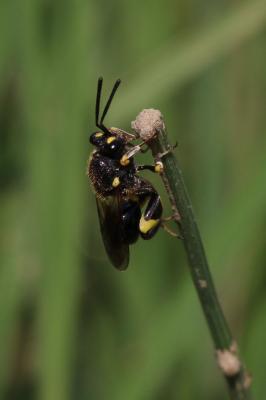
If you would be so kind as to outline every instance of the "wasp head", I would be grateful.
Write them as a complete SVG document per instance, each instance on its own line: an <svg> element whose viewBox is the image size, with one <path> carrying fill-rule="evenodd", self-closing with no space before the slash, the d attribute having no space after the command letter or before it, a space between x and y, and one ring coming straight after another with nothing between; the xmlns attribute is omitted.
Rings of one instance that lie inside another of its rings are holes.
<svg viewBox="0 0 266 400"><path fill-rule="evenodd" d="M111 132L106 133L104 132L96 132L91 134L90 139L90 143L94 145L96 147L100 154L109 157L113 159L120 159L125 151L126 141L124 137L116 135Z"/></svg>

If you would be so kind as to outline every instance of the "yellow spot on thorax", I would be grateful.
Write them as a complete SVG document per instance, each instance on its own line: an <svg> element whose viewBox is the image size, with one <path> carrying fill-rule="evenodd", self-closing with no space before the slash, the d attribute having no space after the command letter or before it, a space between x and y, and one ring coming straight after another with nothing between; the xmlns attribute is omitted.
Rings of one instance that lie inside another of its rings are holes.
<svg viewBox="0 0 266 400"><path fill-rule="evenodd" d="M119 186L120 182L120 181L119 177L116 177L113 179L112 186L115 187Z"/></svg>
<svg viewBox="0 0 266 400"><path fill-rule="evenodd" d="M124 154L120 160L120 164L123 166L127 166L130 162L130 161L126 154L125 155Z"/></svg>
<svg viewBox="0 0 266 400"><path fill-rule="evenodd" d="M101 132L97 132L96 134L95 132L95 137L98 138L103 136L103 133Z"/></svg>
<svg viewBox="0 0 266 400"><path fill-rule="evenodd" d="M107 138L107 143L110 144L115 140L116 140L116 137L115 136L111 136Z"/></svg>
<svg viewBox="0 0 266 400"><path fill-rule="evenodd" d="M141 232L145 234L151 230L155 227L157 226L160 221L159 219L154 220L154 219L147 220L142 216L139 223L139 228Z"/></svg>

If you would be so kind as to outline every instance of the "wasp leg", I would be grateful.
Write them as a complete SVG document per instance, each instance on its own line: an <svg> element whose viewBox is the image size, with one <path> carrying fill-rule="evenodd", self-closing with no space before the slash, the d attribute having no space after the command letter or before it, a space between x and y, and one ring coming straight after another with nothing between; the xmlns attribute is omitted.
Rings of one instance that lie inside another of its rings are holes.
<svg viewBox="0 0 266 400"><path fill-rule="evenodd" d="M161 222L161 226L166 232L172 236L177 238L181 240L185 239L179 234L175 232L166 225L165 223Z"/></svg>
<svg viewBox="0 0 266 400"><path fill-rule="evenodd" d="M181 239L180 235L170 229L165 223L161 223L161 227L169 234L174 237L180 238Z"/></svg>
<svg viewBox="0 0 266 400"><path fill-rule="evenodd" d="M162 153L158 153L157 156L158 159L161 159L169 153L173 151L178 145L178 142L176 142L173 146L169 146L167 150L166 151Z"/></svg>
<svg viewBox="0 0 266 400"><path fill-rule="evenodd" d="M141 212L140 208L139 203L132 201L128 201L123 204L122 209L121 223L122 225L123 239L125 243L130 244L134 243L137 241L139 234L139 221L141 217Z"/></svg>
<svg viewBox="0 0 266 400"><path fill-rule="evenodd" d="M130 162L130 158L134 157L137 153L142 151L142 146L143 146L147 143L144 141L138 145L136 145L129 150L125 153L124 154L120 160L120 164L123 166L125 166L129 164Z"/></svg>
<svg viewBox="0 0 266 400"><path fill-rule="evenodd" d="M165 223L166 222L170 221L174 221L179 222L181 219L180 214L176 211L174 214L168 217L165 217L161 219L161 225L164 230L172 236L176 237L182 240L183 240L183 237L180 235L171 230Z"/></svg>
<svg viewBox="0 0 266 400"><path fill-rule="evenodd" d="M176 211L174 214L168 217L165 217L161 220L164 222L172 221L173 220L177 222L179 222L181 219L180 214Z"/></svg>
<svg viewBox="0 0 266 400"><path fill-rule="evenodd" d="M141 207L145 205L145 210L142 215L139 221L139 228L140 234L143 239L149 239L153 237L159 228L161 223L161 218L163 210L159 194L149 182L142 178L138 177L135 182L133 194L137 197L139 203Z"/></svg>
<svg viewBox="0 0 266 400"><path fill-rule="evenodd" d="M139 150L141 153L145 153L149 150L149 146L147 144L145 148L141 147L141 149ZM135 147L136 145L130 142L128 142L127 145L131 147ZM139 138L134 138L137 139ZM144 147L144 144L143 145Z"/></svg>
<svg viewBox="0 0 266 400"><path fill-rule="evenodd" d="M160 198L160 196L155 192L151 193L150 192L148 203L146 207L145 211L142 216L139 223L139 228L141 236L144 239L150 239L155 235L161 224L162 206Z"/></svg>
<svg viewBox="0 0 266 400"><path fill-rule="evenodd" d="M141 153L145 153L150 149L148 145L147 144L145 148L142 147L140 150Z"/></svg>
<svg viewBox="0 0 266 400"><path fill-rule="evenodd" d="M139 170L140 171L145 170L149 170L156 173L161 173L163 170L163 166L162 162L158 161L153 165L138 165L136 168L138 173Z"/></svg>

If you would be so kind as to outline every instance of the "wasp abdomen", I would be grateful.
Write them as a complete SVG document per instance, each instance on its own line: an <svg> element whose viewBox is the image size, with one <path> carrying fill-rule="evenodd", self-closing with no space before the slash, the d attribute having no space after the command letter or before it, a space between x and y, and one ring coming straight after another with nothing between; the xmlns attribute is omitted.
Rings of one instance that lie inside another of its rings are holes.
<svg viewBox="0 0 266 400"><path fill-rule="evenodd" d="M139 236L139 221L141 217L141 212L140 207L138 202L130 200L124 202L121 211L121 220L123 235L124 242L128 244L132 244L136 242Z"/></svg>

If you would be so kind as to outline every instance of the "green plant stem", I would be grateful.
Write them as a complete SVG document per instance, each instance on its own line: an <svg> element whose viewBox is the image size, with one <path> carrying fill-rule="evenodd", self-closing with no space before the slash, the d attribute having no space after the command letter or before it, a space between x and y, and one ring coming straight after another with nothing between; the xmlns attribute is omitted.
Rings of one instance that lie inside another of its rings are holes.
<svg viewBox="0 0 266 400"><path fill-rule="evenodd" d="M184 182L182 173L168 140L165 128L157 129L157 134L148 142L155 160L162 160L164 169L161 175L171 203L174 214L174 218L179 228L180 233L182 237L188 260L191 275L201 303L214 344L216 351L218 365L221 369L224 375L229 387L230 398L235 400L250 399L249 387L250 385L250 378L239 359L237 352L237 346L232 336L217 296L209 268L207 259L188 193ZM145 140L145 135L138 131L141 137ZM135 124L142 113L140 113L133 125ZM147 111L156 111L154 110L144 110Z"/></svg>

